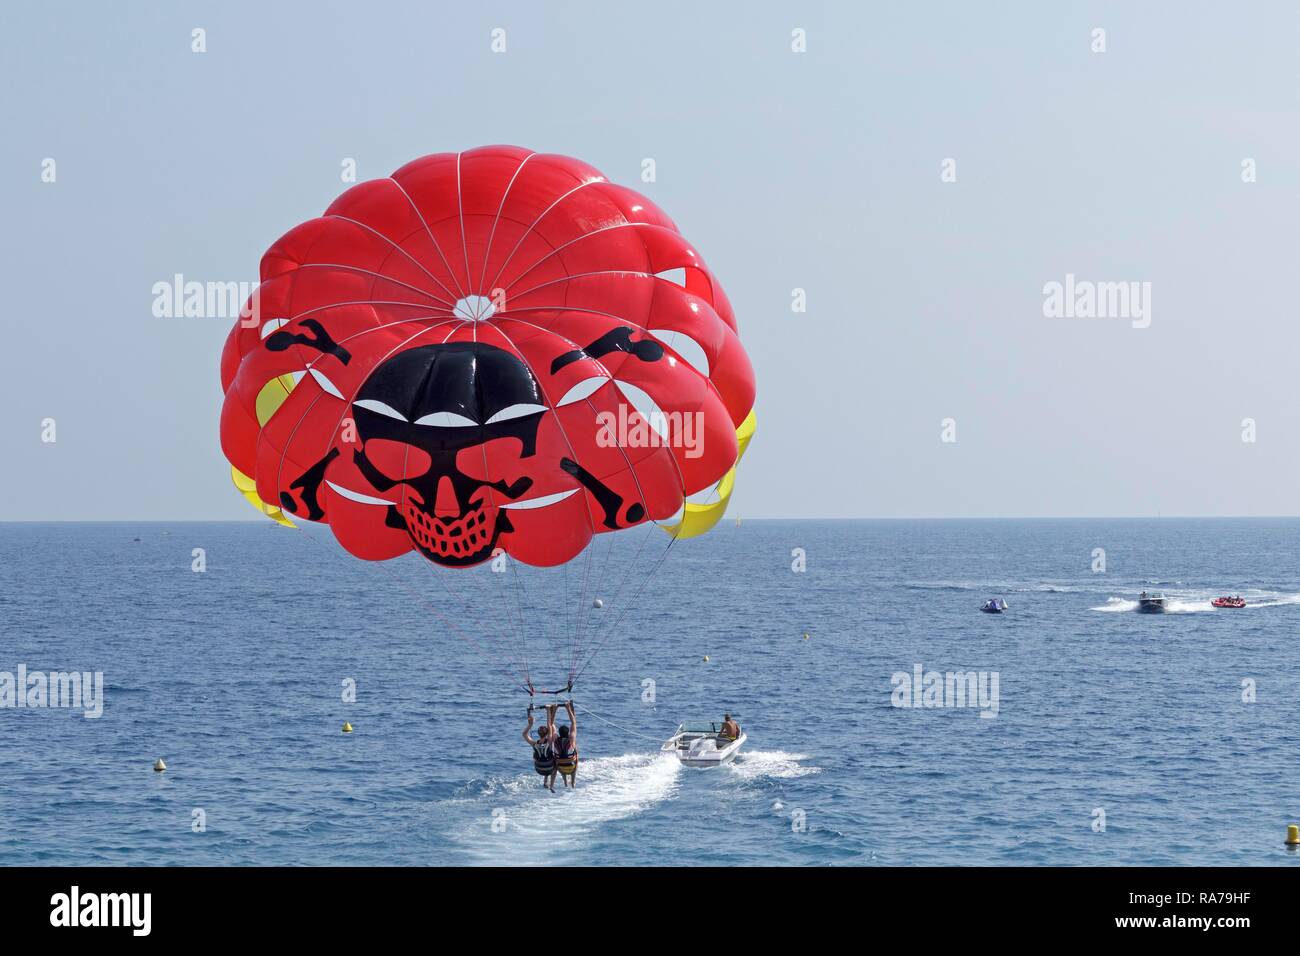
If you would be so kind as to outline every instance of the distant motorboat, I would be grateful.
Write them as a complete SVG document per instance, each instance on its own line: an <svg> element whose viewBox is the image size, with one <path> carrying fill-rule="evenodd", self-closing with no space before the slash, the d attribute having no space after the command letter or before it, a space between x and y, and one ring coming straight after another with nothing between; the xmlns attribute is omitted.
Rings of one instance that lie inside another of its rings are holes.
<svg viewBox="0 0 1300 956"><path fill-rule="evenodd" d="M1000 614L1008 609L1008 605L1005 599L998 598L994 598L985 602L980 608L981 612L993 614Z"/></svg>
<svg viewBox="0 0 1300 956"><path fill-rule="evenodd" d="M1165 596L1162 592L1156 592L1149 594L1143 590L1139 597L1137 610L1141 613L1165 613L1167 609L1167 600Z"/></svg>
<svg viewBox="0 0 1300 956"><path fill-rule="evenodd" d="M721 766L733 760L748 738L742 730L738 738L730 739L721 735L722 726L719 722L682 723L674 735L662 745L661 751L674 753L682 765L697 768L711 768Z"/></svg>

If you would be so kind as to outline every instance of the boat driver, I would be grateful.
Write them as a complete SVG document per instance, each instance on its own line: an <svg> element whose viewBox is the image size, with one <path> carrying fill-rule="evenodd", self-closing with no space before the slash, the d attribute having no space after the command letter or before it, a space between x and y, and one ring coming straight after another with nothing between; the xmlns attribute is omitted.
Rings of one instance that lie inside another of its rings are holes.
<svg viewBox="0 0 1300 956"><path fill-rule="evenodd" d="M739 738L741 731L740 727L737 722L733 719L730 713L725 713L723 723L719 735L720 740L733 741Z"/></svg>

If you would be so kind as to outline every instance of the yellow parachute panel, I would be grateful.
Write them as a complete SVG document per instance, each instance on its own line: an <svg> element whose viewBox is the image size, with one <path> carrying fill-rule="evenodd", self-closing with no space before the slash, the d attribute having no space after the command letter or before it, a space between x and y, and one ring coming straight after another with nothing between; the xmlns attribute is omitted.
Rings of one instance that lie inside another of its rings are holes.
<svg viewBox="0 0 1300 956"><path fill-rule="evenodd" d="M296 384L293 378L289 375L280 375L267 382L259 392L255 402L255 409L259 426L264 426L284 402Z"/></svg>
<svg viewBox="0 0 1300 956"><path fill-rule="evenodd" d="M285 515L280 508L266 503L257 494L255 481L232 466L231 471L232 481L243 497L255 508L263 514L280 524L292 528L296 527Z"/></svg>
<svg viewBox="0 0 1300 956"><path fill-rule="evenodd" d="M267 382L259 392L255 401L255 411L259 426L264 426L281 406L295 386L296 382L291 375L280 375ZM258 511L280 524L291 528L296 527L279 507L264 502L257 494L255 481L232 466L231 471L232 481L242 496Z"/></svg>
<svg viewBox="0 0 1300 956"><path fill-rule="evenodd" d="M685 504L681 520L677 524L659 526L669 535L676 538L692 538L706 533L719 523L725 514L734 487L736 468L741 460L756 429L756 413L752 410L737 429L738 453L735 465L723 476L716 488L718 500L699 504L689 502Z"/></svg>

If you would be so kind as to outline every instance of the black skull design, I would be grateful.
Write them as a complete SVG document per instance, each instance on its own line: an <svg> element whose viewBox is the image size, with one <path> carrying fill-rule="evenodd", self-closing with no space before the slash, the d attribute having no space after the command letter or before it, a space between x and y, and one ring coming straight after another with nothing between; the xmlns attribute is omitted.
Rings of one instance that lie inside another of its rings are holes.
<svg viewBox="0 0 1300 956"><path fill-rule="evenodd" d="M481 489L489 487L514 500L531 488L534 479L524 476L511 483L485 481L463 473L456 464L459 452L498 438L513 437L521 442L521 459L535 455L538 427L545 408L541 390L527 366L507 351L481 343L459 342L408 349L386 360L370 375L353 404L361 448L353 452L357 465L374 488L384 492L401 483L409 486L401 504L388 507L387 525L405 529L420 552L439 564L458 566L478 563L490 555L501 533L512 530L507 512L497 508ZM371 449L385 444L411 446L424 454L404 456L402 469L385 468ZM411 462L430 461L429 469L416 477L408 473Z"/></svg>

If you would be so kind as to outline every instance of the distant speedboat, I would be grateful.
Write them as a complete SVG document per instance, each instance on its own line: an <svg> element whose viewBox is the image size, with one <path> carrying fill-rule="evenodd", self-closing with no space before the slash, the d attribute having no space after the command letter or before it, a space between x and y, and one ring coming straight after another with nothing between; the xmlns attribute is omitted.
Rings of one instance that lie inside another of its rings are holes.
<svg viewBox="0 0 1300 956"><path fill-rule="evenodd" d="M1141 613L1166 613L1166 608L1167 600L1165 596L1162 592L1157 592L1150 594L1144 591L1139 596L1138 606L1137 610Z"/></svg>
<svg viewBox="0 0 1300 956"><path fill-rule="evenodd" d="M1210 602L1214 608L1242 608L1246 607L1246 601L1242 598L1238 596L1230 597L1226 596L1222 596Z"/></svg>
<svg viewBox="0 0 1300 956"><path fill-rule="evenodd" d="M748 738L742 729L739 737L733 740L721 737L721 724L717 723L682 723L675 734L661 746L661 752L673 752L684 767L709 768L723 765L733 760Z"/></svg>
<svg viewBox="0 0 1300 956"><path fill-rule="evenodd" d="M1000 614L1007 610L1008 606L1006 600L999 598L987 600L980 608L981 612L993 614Z"/></svg>

